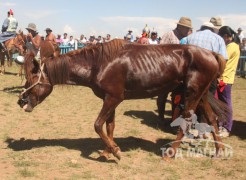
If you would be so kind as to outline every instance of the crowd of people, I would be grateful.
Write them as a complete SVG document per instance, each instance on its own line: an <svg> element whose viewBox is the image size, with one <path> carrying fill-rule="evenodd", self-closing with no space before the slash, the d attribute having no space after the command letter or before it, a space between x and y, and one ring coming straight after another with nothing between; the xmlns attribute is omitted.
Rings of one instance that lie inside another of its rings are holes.
<svg viewBox="0 0 246 180"><path fill-rule="evenodd" d="M216 80L212 83L209 91L215 96L229 106L231 110L228 114L227 123L219 125L222 127L220 132L224 137L229 136L233 126L231 93L237 66L240 55L240 51L246 51L246 38L244 38L241 28L238 28L237 33L230 27L222 24L222 21L220 17L212 17L209 21L202 24L199 30L195 31L193 30L192 21L189 17L181 17L179 20L175 29L169 32L163 33L162 37L158 37L158 34L156 30L151 31L147 25L143 28L141 37L138 36L134 37L131 30L124 36L124 40L130 43L151 44L192 44L212 51L222 55L227 62L224 72L218 82ZM102 43L107 42L111 40L111 35L109 34L105 37L100 36L95 37L94 35L89 37L88 39L82 34L79 39L75 38L72 35L68 36L65 32L62 37L59 33L57 37L53 34L51 28L45 28L46 36L44 37L40 36L36 26L34 23L29 23L26 29L28 31L27 38L27 44L26 44L28 51L32 51L37 55L42 41L50 41L55 46L69 46L73 47L76 40L79 45L84 45ZM6 50L4 42L14 37L18 26L18 21L14 18L14 14L11 9L7 14L8 16L4 22L2 28L2 32L0 35L0 46L3 52ZM172 92L173 120L177 118L180 114L180 112L184 106L182 90L182 85ZM159 96L157 102L159 105L159 114L160 118L164 119L164 112L167 95L165 96Z"/></svg>

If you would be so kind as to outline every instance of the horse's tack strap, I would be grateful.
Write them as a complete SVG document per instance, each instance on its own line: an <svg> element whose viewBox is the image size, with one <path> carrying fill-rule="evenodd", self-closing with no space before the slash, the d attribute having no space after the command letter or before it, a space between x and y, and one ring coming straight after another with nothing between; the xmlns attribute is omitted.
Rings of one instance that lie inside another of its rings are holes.
<svg viewBox="0 0 246 180"><path fill-rule="evenodd" d="M35 86L39 84L42 84L41 79L42 76L44 76L43 69L44 68L44 64L43 63L40 69L40 73L38 79L38 81L28 88L23 91L20 95L21 98L24 94Z"/></svg>

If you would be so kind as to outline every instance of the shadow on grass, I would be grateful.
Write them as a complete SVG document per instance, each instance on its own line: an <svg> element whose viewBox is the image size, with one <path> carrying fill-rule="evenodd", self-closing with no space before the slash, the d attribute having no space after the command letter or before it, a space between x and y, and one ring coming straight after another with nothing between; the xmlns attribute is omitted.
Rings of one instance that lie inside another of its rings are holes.
<svg viewBox="0 0 246 180"><path fill-rule="evenodd" d="M154 112L150 111L139 111L132 110L124 112L124 115L131 117L134 119L141 119L141 123L146 125L155 129L159 129L167 133L170 133L176 135L177 133L177 128L172 128L168 122L172 119L168 118L164 119L166 120L160 120L156 114Z"/></svg>
<svg viewBox="0 0 246 180"><path fill-rule="evenodd" d="M243 140L246 139L246 132L245 134L246 126L246 122L241 121L237 120L233 120L233 124L232 128L231 135L233 135L237 136Z"/></svg>
<svg viewBox="0 0 246 180"><path fill-rule="evenodd" d="M78 150L81 151L81 156L92 160L99 161L101 161L97 158L90 157L91 154L96 151L100 149L104 149L105 146L100 138L93 138L71 139L39 139L35 140L29 139L23 139L17 140L9 138L5 141L8 145L8 149L9 147L15 151L21 151L30 150L34 148L40 148L50 146L60 146L64 147L68 149ZM122 152L132 151L132 150L140 148L148 152L154 153L159 156L161 157L161 150L160 148L164 145L169 143L174 140L172 139L159 139L156 143L154 142L139 138L132 137L130 136L131 137L121 138L115 138L115 141L121 149Z"/></svg>
<svg viewBox="0 0 246 180"><path fill-rule="evenodd" d="M8 72L5 71L4 75L10 75L17 76L18 73Z"/></svg>
<svg viewBox="0 0 246 180"><path fill-rule="evenodd" d="M8 93L14 94L18 94L22 92L22 88L23 90L24 86L15 86L13 87L7 87L0 91L2 91Z"/></svg>

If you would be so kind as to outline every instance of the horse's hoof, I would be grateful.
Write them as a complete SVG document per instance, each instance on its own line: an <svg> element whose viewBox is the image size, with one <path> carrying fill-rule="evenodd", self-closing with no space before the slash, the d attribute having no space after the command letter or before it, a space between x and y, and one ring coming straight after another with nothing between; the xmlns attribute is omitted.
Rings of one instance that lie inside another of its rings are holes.
<svg viewBox="0 0 246 180"><path fill-rule="evenodd" d="M101 155L103 156L100 155L97 159L98 161L103 162L107 162L109 158L105 156Z"/></svg>
<svg viewBox="0 0 246 180"><path fill-rule="evenodd" d="M171 157L167 156L163 156L162 159L163 160L167 162L170 162L171 161Z"/></svg>
<svg viewBox="0 0 246 180"><path fill-rule="evenodd" d="M113 154L119 161L121 158L121 151L119 147L117 147Z"/></svg>

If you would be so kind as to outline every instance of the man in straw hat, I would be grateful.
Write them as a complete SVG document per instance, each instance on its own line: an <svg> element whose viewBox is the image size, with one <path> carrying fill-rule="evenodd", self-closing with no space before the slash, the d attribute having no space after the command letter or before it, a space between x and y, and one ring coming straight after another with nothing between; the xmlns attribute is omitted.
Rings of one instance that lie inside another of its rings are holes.
<svg viewBox="0 0 246 180"><path fill-rule="evenodd" d="M210 20L210 24L211 22L214 26L214 32L218 34L219 29L222 27L222 19L219 17L212 17Z"/></svg>
<svg viewBox="0 0 246 180"><path fill-rule="evenodd" d="M28 31L27 38L27 44L26 42L27 51L31 51L36 55L38 54L41 43L42 42L41 37L38 33L36 26L34 23L29 23L27 28L25 29Z"/></svg>
<svg viewBox="0 0 246 180"><path fill-rule="evenodd" d="M160 44L180 44L180 40L185 37L192 32L192 22L190 18L188 17L181 17L177 24L176 28L173 30L164 34L161 39ZM158 95L157 102L159 117L159 119L162 120L164 119L165 107L166 102L168 94L163 94L159 96ZM182 89L182 87L178 87L175 91L172 92L172 114L174 119L177 115L178 113L179 112L175 113L175 110L178 105L179 107L180 101L176 100L178 99L180 100L182 98L178 97L180 93L177 92ZM171 122L170 120L164 122L165 125L169 125ZM178 95L177 97L175 96Z"/></svg>
<svg viewBox="0 0 246 180"><path fill-rule="evenodd" d="M8 17L4 20L4 22L2 26L2 33L0 35L0 48L4 51L6 51L6 46L5 48L4 42L15 37L16 35L16 31L18 26L18 22L13 16L14 14L12 10L10 9L11 10L7 12Z"/></svg>
<svg viewBox="0 0 246 180"><path fill-rule="evenodd" d="M192 28L192 22L190 18L186 17L181 17L178 23L177 24L176 28L170 32L166 33L162 36L162 40L161 40L160 44L180 44L180 40L185 37L191 32Z"/></svg>
<svg viewBox="0 0 246 180"><path fill-rule="evenodd" d="M184 44L190 44L198 46L204 48L222 55L226 60L228 59L225 42L224 42L223 38L215 33L214 32L214 25L210 22L204 22L199 31L195 32L188 36L184 42ZM217 87L217 81L215 80L211 85L209 91L213 94L215 94Z"/></svg>
<svg viewBox="0 0 246 180"><path fill-rule="evenodd" d="M50 28L46 28L45 30L47 35L46 36L45 41L49 41L55 46L57 46L56 39L55 35L53 34L51 29Z"/></svg>

